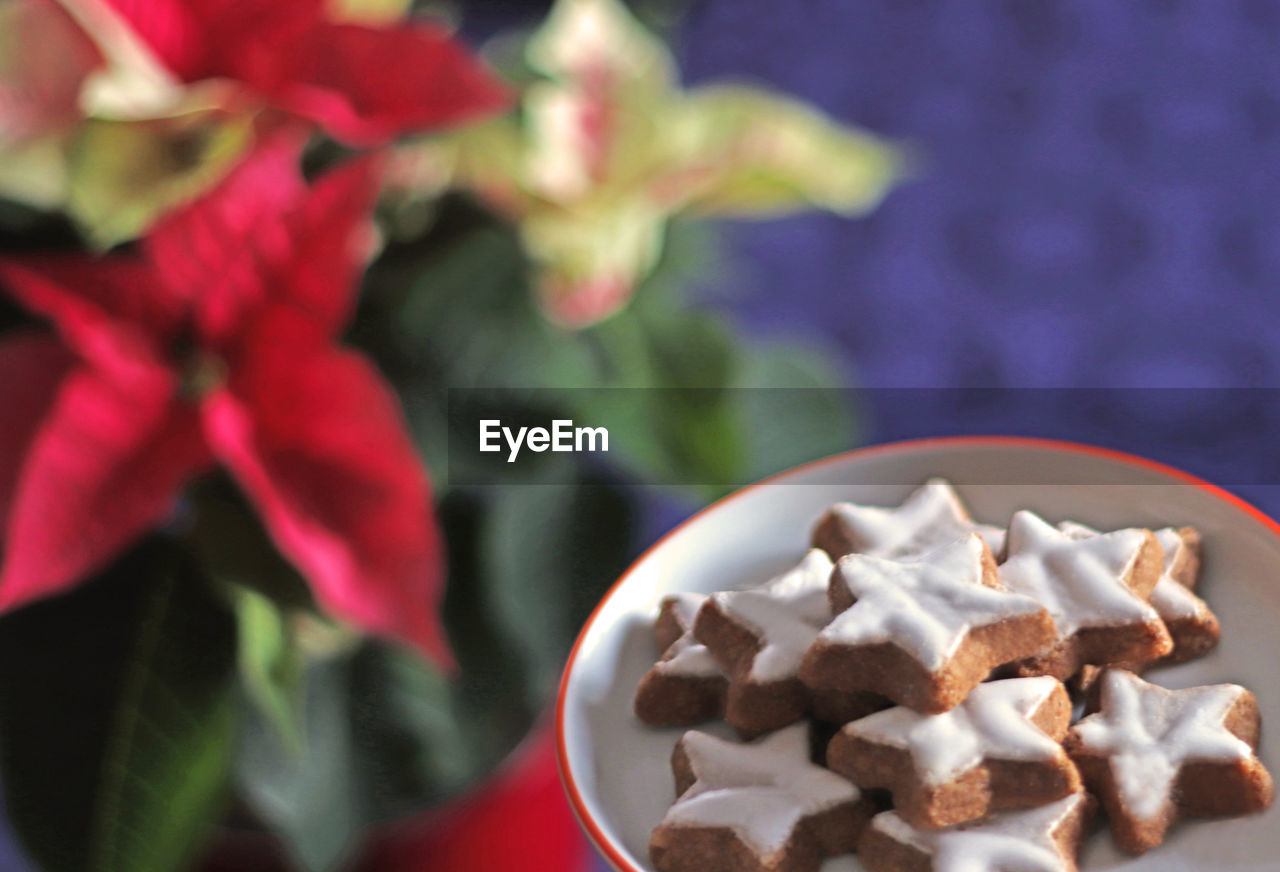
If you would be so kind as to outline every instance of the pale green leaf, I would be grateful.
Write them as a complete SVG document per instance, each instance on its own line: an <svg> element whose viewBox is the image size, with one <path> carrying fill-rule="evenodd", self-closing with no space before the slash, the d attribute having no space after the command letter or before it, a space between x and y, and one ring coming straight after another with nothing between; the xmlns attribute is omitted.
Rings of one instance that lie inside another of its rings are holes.
<svg viewBox="0 0 1280 872"><path fill-rule="evenodd" d="M135 122L93 120L83 124L69 147L70 183L68 209L95 245L104 248L140 235L161 213L199 195L222 179L251 141L251 118L228 118L219 113L199 112L179 117Z"/></svg>
<svg viewBox="0 0 1280 872"><path fill-rule="evenodd" d="M235 609L239 627L238 661L241 683L249 699L276 730L286 750L293 753L302 753L305 739L300 723L302 700L302 657L294 639L286 616L277 605L264 595L248 587L235 586L233 592Z"/></svg>
<svg viewBox="0 0 1280 872"><path fill-rule="evenodd" d="M394 24L406 16L413 5L412 0L334 0L327 7L328 16L332 20L375 26L386 26Z"/></svg>
<svg viewBox="0 0 1280 872"><path fill-rule="evenodd" d="M538 289L545 308L556 320L571 324L593 323L615 312L627 302L635 288L655 266L661 252L665 216L643 200L638 198L604 205L598 209L542 209L528 216L520 226L525 249L539 270Z"/></svg>
<svg viewBox="0 0 1280 872"><path fill-rule="evenodd" d="M0 197L5 197L40 209L51 210L61 207L65 201L68 189L64 139L60 136L49 136L26 141L22 144L0 150Z"/></svg>
<svg viewBox="0 0 1280 872"><path fill-rule="evenodd" d="M839 124L799 101L747 88L715 87L692 92L683 106L673 138L673 177L657 182L658 189L683 189L690 212L700 215L717 214L744 217L765 217L816 207L848 215L860 214L874 208L905 169L900 151L875 136Z"/></svg>

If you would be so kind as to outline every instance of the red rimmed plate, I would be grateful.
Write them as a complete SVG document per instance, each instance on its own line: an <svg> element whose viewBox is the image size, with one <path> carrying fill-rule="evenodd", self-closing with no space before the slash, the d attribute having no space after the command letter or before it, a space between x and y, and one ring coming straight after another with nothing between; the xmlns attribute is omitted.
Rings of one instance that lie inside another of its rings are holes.
<svg viewBox="0 0 1280 872"><path fill-rule="evenodd" d="M1152 679L1171 688L1228 681L1244 684L1257 693L1264 717L1262 756L1271 763L1280 735L1280 683L1275 680L1280 641L1280 525L1243 501L1193 476L1135 456L1078 444L1005 437L962 437L905 442L862 449L802 466L736 492L683 523L643 554L615 584L588 621L573 650L561 684L556 722L562 780L580 821L598 848L620 872L653 872L647 858L647 838L673 800L669 754L681 730L655 730L636 721L630 705L637 682L655 658L650 628L661 597L675 591L710 591L759 583L797 560L805 550L810 525L825 507L838 500L892 506L927 477L941 476L953 481L979 521L1004 524L1017 508L1031 508L1053 521L1072 519L1100 528L1194 524L1203 533L1206 551L1201 591L1223 623L1223 643L1205 659L1151 673ZM1082 858L1081 870L1261 872L1280 868L1280 803L1266 814L1238 819L1193 822L1177 827L1163 846L1138 859L1118 853L1104 834L1091 839ZM829 860L822 872L854 872L861 868L853 857Z"/></svg>

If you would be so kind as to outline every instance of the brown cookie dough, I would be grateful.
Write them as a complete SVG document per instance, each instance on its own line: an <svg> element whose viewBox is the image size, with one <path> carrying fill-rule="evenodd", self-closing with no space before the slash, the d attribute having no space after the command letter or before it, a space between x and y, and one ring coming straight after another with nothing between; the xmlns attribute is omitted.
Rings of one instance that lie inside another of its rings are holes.
<svg viewBox="0 0 1280 872"><path fill-rule="evenodd" d="M1082 790L1077 770L1061 746L1071 719L1071 702L1064 686L1054 678L1044 676L983 683L976 687L964 702L946 714L924 715L899 706L847 724L830 742L826 764L864 788L889 788L895 811L911 828L936 829L979 819L996 810L1043 805Z"/></svg>
<svg viewBox="0 0 1280 872"><path fill-rule="evenodd" d="M1048 609L1058 629L1057 640L1040 653L1010 666L1001 673L1016 676L1050 675L1067 682L1086 665L1102 665L1151 660L1170 653L1173 644L1166 626L1147 600L1162 573L1163 550L1150 530L1129 529L1091 536L1061 531L1031 512L1021 511L1014 515L1007 538L1008 557L999 569L1000 582L1008 589L1034 598Z"/></svg>
<svg viewBox="0 0 1280 872"><path fill-rule="evenodd" d="M809 725L800 722L747 744L727 741L694 731L684 734L672 756L678 798L650 838L650 857L658 872L817 872L824 858L851 852L875 809L853 784L842 777L811 762Z"/></svg>
<svg viewBox="0 0 1280 872"><path fill-rule="evenodd" d="M719 717L723 714L728 683L720 667L708 650L694 639L692 630L696 614L707 597L698 594L682 593L666 597L662 602L654 630L659 650L663 651L661 658L643 677L637 689L633 707L637 717L649 725L661 727L688 726Z"/></svg>
<svg viewBox="0 0 1280 872"><path fill-rule="evenodd" d="M835 618L819 635L801 665L800 678L811 688L878 693L915 710L930 713L945 712L961 702L996 666L1031 655L1049 646L1057 636L1047 611L1033 599L1000 588L992 552L977 533L969 534L914 561L894 561L858 554L842 557L831 579L830 596Z"/></svg>
<svg viewBox="0 0 1280 872"><path fill-rule="evenodd" d="M1221 634L1219 622L1206 603L1193 592L1198 583L1201 560L1201 540L1197 531L1189 527L1179 528L1168 527L1154 531L1163 551L1163 573L1152 590L1149 601L1169 632L1173 646L1170 653L1152 660L1115 664L1120 668L1140 673L1152 668L1181 663L1204 656L1218 644ZM1096 681L1103 671L1102 667L1084 666L1073 685L1085 696L1091 709L1096 709ZM1062 524L1058 527L1067 533L1085 536L1098 534L1096 530L1076 524Z"/></svg>
<svg viewBox="0 0 1280 872"><path fill-rule="evenodd" d="M1260 731L1260 716L1254 695L1241 686L1226 684L1170 691L1149 683L1126 670L1110 669L1101 677L1101 710L1080 721L1068 734L1066 747L1088 787L1099 796L1108 816L1117 846L1139 854L1161 843L1173 822L1184 816L1223 816L1249 814L1267 808L1273 800L1273 781L1255 753Z"/></svg>
<svg viewBox="0 0 1280 872"><path fill-rule="evenodd" d="M827 591L833 564L822 550L812 548L796 567L757 588L711 594L700 610L694 626L695 637L706 646L730 678L724 718L744 736L756 735L791 724L810 711L810 693L797 677L797 670L807 650L831 617Z"/></svg>

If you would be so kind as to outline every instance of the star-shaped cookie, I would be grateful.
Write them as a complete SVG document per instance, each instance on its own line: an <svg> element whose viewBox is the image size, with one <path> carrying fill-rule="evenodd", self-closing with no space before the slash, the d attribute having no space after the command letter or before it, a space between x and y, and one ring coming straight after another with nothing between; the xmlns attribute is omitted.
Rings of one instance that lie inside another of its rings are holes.
<svg viewBox="0 0 1280 872"><path fill-rule="evenodd" d="M998 665L1030 656L1053 643L1055 633L1051 617L1037 601L999 587L993 555L978 533L970 533L913 561L895 561L859 554L842 557L831 579L830 596L836 617L818 636L801 666L800 677L811 687L875 692L918 711L936 713L952 709Z"/></svg>
<svg viewBox="0 0 1280 872"><path fill-rule="evenodd" d="M705 872L728 869L750 869L765 872L815 872L825 857L851 851L873 811L855 786L842 777L811 762L809 725L801 722L746 745L694 731L684 734L672 756L678 798L650 837L650 856L658 872Z"/></svg>
<svg viewBox="0 0 1280 872"><path fill-rule="evenodd" d="M661 658L645 675L638 686L634 704L635 713L644 722L654 726L684 726L698 723L720 716L723 712L727 686L727 680L715 659L707 649L693 637L693 627L697 613L706 599L702 594L679 593L663 598L654 630Z"/></svg>
<svg viewBox="0 0 1280 872"><path fill-rule="evenodd" d="M1070 724L1072 705L1064 685L1050 676L995 681L978 685L960 705L945 714L924 715L903 707L889 709L847 724L829 743L827 765L865 788L887 788L892 792L895 812L913 828L935 829L977 820L995 810L1042 805L1081 791L1080 778L1061 744Z"/></svg>
<svg viewBox="0 0 1280 872"><path fill-rule="evenodd" d="M1272 780L1255 753L1261 723L1256 701L1248 689L1228 684L1169 691L1147 682L1127 670L1109 669L1102 677L1100 711L1082 720L1070 731L1065 744L1087 785L1102 799L1118 846L1138 854L1161 843L1170 825L1180 816L1215 816L1248 814L1269 807L1273 797Z"/></svg>
<svg viewBox="0 0 1280 872"><path fill-rule="evenodd" d="M903 872L921 870L936 872L1078 872L1077 857L1092 814L1092 806L1083 791L1041 807L1023 811L1000 813L984 820L944 830L921 830L911 827L894 811L877 815L865 832L858 846L858 859L869 872Z"/></svg>
<svg viewBox="0 0 1280 872"><path fill-rule="evenodd" d="M1005 531L996 527L975 523L954 489L947 481L935 477L909 495L899 506L891 508L858 505L845 502L834 504L821 516L812 533L812 545L824 549L834 560L850 553L861 553L884 558L903 559L915 557L955 540L970 532L979 532L995 554L1002 553Z"/></svg>
<svg viewBox="0 0 1280 872"><path fill-rule="evenodd" d="M812 548L798 565L759 587L711 594L699 612L693 633L707 647L730 677L724 718L744 736L756 735L793 723L811 709L811 695L796 675L805 653L832 615L827 593L833 565L826 552ZM857 716L882 708L881 699L862 693Z"/></svg>
<svg viewBox="0 0 1280 872"><path fill-rule="evenodd" d="M1172 640L1173 647L1170 653L1151 661L1120 664L1125 668L1137 671L1162 665L1181 663L1204 655L1218 643L1221 634L1219 622L1206 603L1193 592L1198 582L1200 561L1200 537L1193 528L1164 527L1153 532L1163 551L1162 573L1150 594L1149 602L1166 626ZM1058 525L1061 531L1077 539L1101 535L1096 529L1074 522L1065 522ZM1089 669L1091 679L1096 676L1097 669ZM1087 678L1082 684L1087 685L1093 683Z"/></svg>
<svg viewBox="0 0 1280 872"><path fill-rule="evenodd" d="M1164 623L1147 600L1162 572L1163 551L1150 530L1128 529L1092 536L1080 536L1059 530L1028 510L1014 514L1007 537L1008 558L999 568L999 580L1008 589L1034 598L1047 608L1057 626L1058 639L1044 651L1010 668L1011 674L1026 676L1048 674L1065 681L1086 666L1151 660L1169 653L1173 645Z"/></svg>

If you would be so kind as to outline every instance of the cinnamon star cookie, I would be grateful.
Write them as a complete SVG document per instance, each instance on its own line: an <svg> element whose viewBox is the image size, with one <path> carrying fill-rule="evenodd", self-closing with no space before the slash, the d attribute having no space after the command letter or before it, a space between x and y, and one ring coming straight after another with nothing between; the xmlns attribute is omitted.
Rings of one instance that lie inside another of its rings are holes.
<svg viewBox="0 0 1280 872"><path fill-rule="evenodd" d="M1202 656L1216 646L1221 635L1219 622L1206 603L1192 591L1198 585L1201 544L1199 534L1192 528L1164 527L1153 532L1163 551L1162 572L1149 597L1149 603L1164 623L1171 637L1173 648L1168 654L1153 660L1120 664L1124 668L1139 671L1158 666L1181 663ZM1081 524L1065 522L1058 525L1061 531L1075 538L1087 538L1100 535L1099 531ZM1081 683L1086 690L1099 670L1086 668L1088 674Z"/></svg>
<svg viewBox="0 0 1280 872"><path fill-rule="evenodd" d="M809 726L801 722L748 744L732 742L694 731L687 732L675 748L672 760L678 798L650 838L650 858L659 872L817 872L824 858L851 851L874 810L854 785L842 777L811 762Z"/></svg>
<svg viewBox="0 0 1280 872"><path fill-rule="evenodd" d="M663 598L654 631L662 658L645 674L638 687L634 703L635 714L645 723L658 727L683 726L699 723L722 715L728 681L711 653L692 636L695 616L707 597L698 594L679 593Z"/></svg>
<svg viewBox="0 0 1280 872"><path fill-rule="evenodd" d="M1078 872L1077 859L1092 813L1092 804L1082 791L1036 809L1001 813L983 820L944 830L919 830L911 827L895 811L877 815L865 832L858 846L859 861L870 872L1036 872Z"/></svg>
<svg viewBox="0 0 1280 872"><path fill-rule="evenodd" d="M978 533L971 533L914 561L894 561L855 553L842 558L832 576L829 593L836 617L818 636L801 666L800 677L811 687L874 692L921 712L936 713L952 709L997 666L1031 655L1051 645L1056 637L1052 619L1041 605L1029 597L1007 591L999 585L993 555Z"/></svg>
<svg viewBox="0 0 1280 872"><path fill-rule="evenodd" d="M1061 746L1071 719L1072 704L1064 686L1054 678L1045 676L980 683L960 705L946 713L926 716L900 706L848 723L830 742L826 764L864 788L887 788L892 792L895 812L910 826L920 829L936 829L979 819L994 810L1042 805L1082 790L1077 770Z"/></svg>
<svg viewBox="0 0 1280 872"><path fill-rule="evenodd" d="M1147 682L1127 670L1109 669L1102 677L1101 710L1078 723L1070 732L1065 746L1089 788L1099 796L1111 822L1113 838L1121 848L1138 854L1161 843L1172 823L1181 816L1219 816L1248 814L1267 808L1273 800L1273 781L1255 753L1260 733L1260 716L1254 695L1242 686L1227 684L1170 691Z"/></svg>
<svg viewBox="0 0 1280 872"><path fill-rule="evenodd" d="M1047 607L1057 627L1058 639L1044 651L1010 667L1010 674L1025 676L1047 674L1066 681L1086 666L1150 660L1170 653L1173 643L1162 620L1147 600L1162 573L1163 551L1150 530L1130 529L1083 537L1060 531L1030 511L1018 511L1011 521L1007 540L1008 558L999 568L999 580L1007 589L1032 597Z"/></svg>
<svg viewBox="0 0 1280 872"><path fill-rule="evenodd" d="M819 632L832 619L827 586L834 566L825 552L815 548L793 569L756 588L711 594L699 611L693 632L730 676L724 718L744 736L756 735L791 724L811 710L812 696L796 675L801 662ZM884 707L883 699L867 694L837 696L834 692L819 695L820 708L827 710L843 709L852 716L860 716Z"/></svg>

